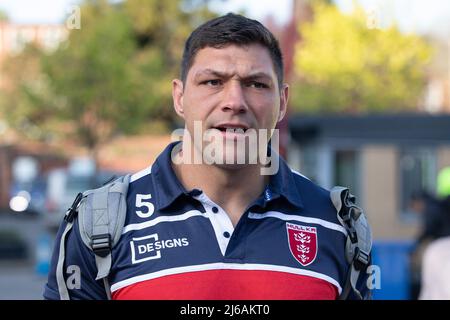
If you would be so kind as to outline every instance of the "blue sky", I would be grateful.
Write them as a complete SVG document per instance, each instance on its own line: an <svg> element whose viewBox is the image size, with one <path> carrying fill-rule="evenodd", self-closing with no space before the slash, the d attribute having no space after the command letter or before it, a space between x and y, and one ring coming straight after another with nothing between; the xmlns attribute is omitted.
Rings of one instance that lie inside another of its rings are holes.
<svg viewBox="0 0 450 320"><path fill-rule="evenodd" d="M388 24L393 21L397 22L401 29L408 32L429 33L437 34L441 36L450 36L450 0L357 0L367 11L372 12L382 24ZM76 4L79 0L0 0L0 8L7 12L12 21L19 23L57 23L63 21L69 14L71 4ZM248 16L257 19L262 19L270 14L274 17L275 21L281 24L287 21L291 12L292 0L226 0L213 2L212 8L219 12L235 11L241 9L246 10ZM334 0L343 11L349 11L354 0Z"/></svg>

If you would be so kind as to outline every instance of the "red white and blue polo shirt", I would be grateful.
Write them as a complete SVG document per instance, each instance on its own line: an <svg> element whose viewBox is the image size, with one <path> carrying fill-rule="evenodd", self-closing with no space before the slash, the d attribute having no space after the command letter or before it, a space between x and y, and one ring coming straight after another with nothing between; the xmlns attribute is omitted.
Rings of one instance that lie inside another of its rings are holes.
<svg viewBox="0 0 450 320"><path fill-rule="evenodd" d="M339 222L328 191L318 186L303 176L291 170L281 157L278 172L270 178L270 182L258 199L248 207L235 227L224 210L199 189L186 190L177 178L171 166L171 151L176 143L172 143L165 149L152 166L132 176L127 196L127 216L121 238L112 251L112 266L109 278L113 299L250 300L336 299L342 290L348 270L345 254L346 231ZM66 240L65 272L68 266L75 265L80 269L80 286L69 290L71 299L107 299L102 280L95 281L97 273L93 252L82 243L77 219ZM45 299L59 299L56 275L60 238L67 222L63 222L57 236L51 268L44 294ZM365 292L365 274L363 270L360 289ZM67 279L71 274L65 273Z"/></svg>

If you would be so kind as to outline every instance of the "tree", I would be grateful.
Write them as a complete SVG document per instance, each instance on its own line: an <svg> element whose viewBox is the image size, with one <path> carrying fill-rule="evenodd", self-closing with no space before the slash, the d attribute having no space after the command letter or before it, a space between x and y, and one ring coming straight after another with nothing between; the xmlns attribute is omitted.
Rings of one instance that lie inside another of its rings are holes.
<svg viewBox="0 0 450 320"><path fill-rule="evenodd" d="M0 24L1 22L5 22L9 21L9 19L8 15L5 11L1 10L0 11Z"/></svg>
<svg viewBox="0 0 450 320"><path fill-rule="evenodd" d="M135 44L132 38L132 28L128 18L124 13L105 1L95 1L85 4L81 7L82 17L82 26L80 30L75 29L71 31L67 40L53 53L42 57L42 68L49 80L51 88L56 97L53 101L47 102L54 107L54 116L70 125L73 129L72 136L77 138L79 142L90 150L95 158L99 147L110 140L118 131L130 131L134 123L138 124L142 111L141 106L137 98L137 91L139 83L134 69L129 67L130 61L134 58L135 50Z"/></svg>
<svg viewBox="0 0 450 320"><path fill-rule="evenodd" d="M334 5L314 4L314 20L298 30L302 35L302 42L297 44L294 61L297 78L291 91L294 110L318 112L325 111L340 112L344 111L355 112L372 111L403 110L416 108L424 87L426 66L431 56L432 51L429 45L416 35L406 35L401 33L395 25L385 29L369 28L367 17L359 7L350 15L343 14Z"/></svg>
<svg viewBox="0 0 450 320"><path fill-rule="evenodd" d="M144 89L139 91L144 109L148 110L153 109L156 117L172 124L176 120L172 109L171 88L171 80L179 75L179 68L185 40L196 26L207 20L216 16L207 7L207 0L177 0L171 1L149 0L128 0L123 3L123 7L132 25L133 34L138 47L138 53L133 62L135 69L139 71L141 84Z"/></svg>
<svg viewBox="0 0 450 320"><path fill-rule="evenodd" d="M182 1L131 0L119 2L113 4L106 0L86 0L81 5L81 29L72 29L66 41L62 43L56 51L47 54L37 50L14 57L8 65L16 65L9 70L8 76L13 89L6 93L4 108L10 113L9 119L15 124L23 122L31 123L40 129L48 128L53 134L67 137L86 147L95 159L100 147L119 134L138 133L156 121L163 121L167 124L173 121L171 97L171 79L178 76L180 60L185 39L194 26L212 15L205 7L204 3L200 6L181 8ZM40 86L30 94L29 86L35 87L38 81ZM33 69L23 68L32 63ZM28 79L29 85L24 84L24 79Z"/></svg>
<svg viewBox="0 0 450 320"><path fill-rule="evenodd" d="M1 70L2 78L2 84L0 88L0 113L10 125L13 128L27 138L44 141L51 138L52 126L48 120L52 117L54 111L48 103L53 98L48 79L42 72L40 59L43 54L42 50L33 44L26 45L21 54L9 57L3 61Z"/></svg>

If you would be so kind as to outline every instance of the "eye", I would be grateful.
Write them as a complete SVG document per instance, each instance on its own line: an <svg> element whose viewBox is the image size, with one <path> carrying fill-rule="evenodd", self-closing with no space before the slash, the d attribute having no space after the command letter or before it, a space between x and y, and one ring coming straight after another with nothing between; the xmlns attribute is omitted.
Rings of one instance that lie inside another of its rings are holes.
<svg viewBox="0 0 450 320"><path fill-rule="evenodd" d="M261 82L253 81L248 83L248 86L251 87L259 89L269 88L270 87L266 84Z"/></svg>
<svg viewBox="0 0 450 320"><path fill-rule="evenodd" d="M223 82L219 79L210 79L212 80L207 80L200 83L202 84L214 87L217 86L221 85L222 83Z"/></svg>

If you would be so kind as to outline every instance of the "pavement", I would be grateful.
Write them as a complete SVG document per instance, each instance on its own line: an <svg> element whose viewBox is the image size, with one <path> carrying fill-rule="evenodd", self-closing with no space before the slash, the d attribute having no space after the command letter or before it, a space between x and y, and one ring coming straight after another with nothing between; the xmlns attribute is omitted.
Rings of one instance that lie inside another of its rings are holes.
<svg viewBox="0 0 450 320"><path fill-rule="evenodd" d="M27 262L26 263L19 261L9 261L0 263L0 300L42 300L43 289L47 281L46 275L38 274L35 270L34 265Z"/></svg>
<svg viewBox="0 0 450 320"><path fill-rule="evenodd" d="M2 255L0 250L0 300L41 300L44 287L47 281L47 275L49 262L53 245L53 241L54 235L49 232L46 227L42 217L36 216L18 216L10 213L0 212L0 232L15 233L26 245L26 254L14 257Z"/></svg>

